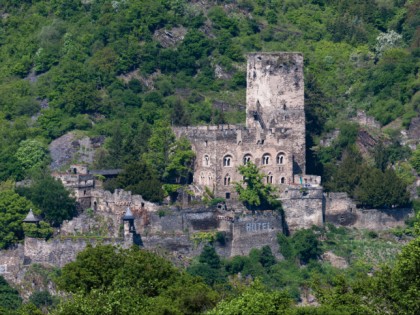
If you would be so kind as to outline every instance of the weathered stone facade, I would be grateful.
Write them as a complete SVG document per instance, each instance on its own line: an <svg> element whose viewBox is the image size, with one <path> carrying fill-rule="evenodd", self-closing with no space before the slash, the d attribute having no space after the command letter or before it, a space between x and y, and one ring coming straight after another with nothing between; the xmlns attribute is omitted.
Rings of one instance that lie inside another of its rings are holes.
<svg viewBox="0 0 420 315"><path fill-rule="evenodd" d="M216 196L223 197L227 199L234 198L236 194L232 184L242 179L236 168L250 160L257 165L266 175L266 182L284 188L290 185L303 183L296 183L296 174L305 174L305 123L304 102L303 57L300 53L285 53L256 53L248 55L247 78L247 92L246 127L229 125L189 127L173 128L177 136L185 136L191 141L192 147L196 154L196 159L194 171L194 184L203 190L205 185L215 192ZM317 177L313 182L306 184L318 186L321 178Z"/></svg>

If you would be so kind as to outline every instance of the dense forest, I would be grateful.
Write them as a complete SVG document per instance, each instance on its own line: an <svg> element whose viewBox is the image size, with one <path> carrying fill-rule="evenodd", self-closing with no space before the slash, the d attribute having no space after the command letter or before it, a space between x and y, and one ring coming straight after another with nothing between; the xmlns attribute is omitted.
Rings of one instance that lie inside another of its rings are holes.
<svg viewBox="0 0 420 315"><path fill-rule="evenodd" d="M176 139L171 130L172 125L245 123L246 53L257 51L300 51L304 57L308 173L321 175L326 191L345 191L362 207L394 208L411 205L417 213L420 209L419 192L414 183L420 171L420 146L415 147L418 139L404 137L420 122L420 2L416 0L235 0L201 1L168 0L2 0L0 11L0 248L8 248L23 238L24 234L48 238L55 227L76 214L74 201L59 183L50 177L48 167L51 161L48 144L70 131L89 137L105 136L105 143L96 153L92 168L120 168L124 170L117 178L106 183L107 189L123 188L142 194L145 199L158 203L184 184L188 184L194 155L186 139ZM187 271L179 270L157 257L137 250L115 252L109 248L89 249L54 278L63 292L74 292L72 301L59 301L44 291L36 292L24 306L14 290L0 277L0 311L33 314L53 309L56 314L109 314L144 313L192 314L208 311L212 314L318 314L416 314L419 310L419 239L413 218L406 229L379 235L374 232L362 234L332 227L304 232L285 238L279 237L286 261L277 261L268 249L253 251L249 256L223 261L208 246ZM321 253L332 248L354 260L345 273L317 261ZM296 308L302 288L311 288L323 306L317 309ZM372 263L355 257L366 241L373 253L390 251L394 254ZM39 229L20 224L29 207L45 219ZM353 118L362 110L379 123L375 129L360 125ZM395 261L394 238L407 240L416 237ZM369 134L375 144L368 150L364 150L360 134ZM31 179L31 186L15 188L15 182ZM145 283L153 283L153 290L137 290ZM106 262L101 270L91 270L97 261ZM143 270L150 271L152 264L157 270L146 279ZM365 278L372 267L375 276ZM378 268L379 263L388 263L390 267Z"/></svg>

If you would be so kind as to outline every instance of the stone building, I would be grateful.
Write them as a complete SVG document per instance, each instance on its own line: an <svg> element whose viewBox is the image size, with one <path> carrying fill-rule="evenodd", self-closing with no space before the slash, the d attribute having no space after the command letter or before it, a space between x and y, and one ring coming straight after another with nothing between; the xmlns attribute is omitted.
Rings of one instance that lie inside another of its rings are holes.
<svg viewBox="0 0 420 315"><path fill-rule="evenodd" d="M253 53L248 55L247 74L246 109L246 126L229 125L186 127L175 127L174 131L178 137L185 136L189 139L196 154L193 183L202 189L206 186L213 190L216 196L223 197L227 199L234 198L236 194L233 183L242 179L236 167L251 161L260 167L261 171L266 174L266 182L278 186L282 192L288 186L296 184L316 187L320 185L320 176L309 176L305 174L305 124L304 101L303 54L297 53L277 52L279 53Z"/></svg>

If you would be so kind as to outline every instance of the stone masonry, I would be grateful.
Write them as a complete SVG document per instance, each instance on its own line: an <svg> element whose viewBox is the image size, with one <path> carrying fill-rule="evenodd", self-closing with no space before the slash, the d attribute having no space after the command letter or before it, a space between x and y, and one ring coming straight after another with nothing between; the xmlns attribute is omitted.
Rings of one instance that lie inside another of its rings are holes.
<svg viewBox="0 0 420 315"><path fill-rule="evenodd" d="M178 137L185 136L189 139L196 154L196 160L194 170L194 184L204 190L205 185L214 191L215 195L226 199L235 198L236 193L232 184L243 179L236 168L251 161L260 167L261 171L266 174L266 182L277 186L283 191L288 185L301 184L319 186L321 177L312 177L312 182L303 183L301 177L305 177L305 123L304 100L303 63L302 53L254 53L248 55L247 77L246 126L221 125L217 126L179 127L173 129Z"/></svg>

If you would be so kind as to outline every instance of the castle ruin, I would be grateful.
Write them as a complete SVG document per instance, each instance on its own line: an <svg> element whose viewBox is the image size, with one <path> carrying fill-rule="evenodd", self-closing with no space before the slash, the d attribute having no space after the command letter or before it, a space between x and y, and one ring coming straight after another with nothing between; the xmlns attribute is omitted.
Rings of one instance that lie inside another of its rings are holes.
<svg viewBox="0 0 420 315"><path fill-rule="evenodd" d="M288 187L296 184L308 187L320 187L320 176L310 176L305 174L305 122L304 101L303 56L299 53L277 52L278 53L253 53L248 55L247 74L246 109L246 126L228 125L188 127L175 127L174 132L178 137L185 136L189 139L196 154L193 183L202 190L205 186L213 190L216 196L228 199L235 198L236 194L233 183L242 180L242 176L238 172L237 167L251 161L258 166L265 175L265 182L279 187L280 191L284 191Z"/></svg>

